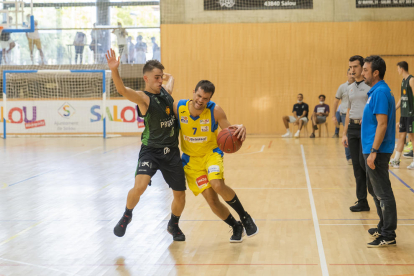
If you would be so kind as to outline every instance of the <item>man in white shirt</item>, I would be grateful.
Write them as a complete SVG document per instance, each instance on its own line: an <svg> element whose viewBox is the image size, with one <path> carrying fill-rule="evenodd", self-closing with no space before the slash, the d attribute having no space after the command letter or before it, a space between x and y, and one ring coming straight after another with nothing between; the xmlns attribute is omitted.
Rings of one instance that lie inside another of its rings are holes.
<svg viewBox="0 0 414 276"><path fill-rule="evenodd" d="M40 35L39 35L37 27L38 26L38 22L39 21L35 20L35 31L26 33L26 38L27 36L30 51L30 55L32 63L33 65L34 63L33 55L34 45L35 45L39 52L39 54L41 58L41 65L45 64L44 63L44 53L43 53L40 39Z"/></svg>
<svg viewBox="0 0 414 276"><path fill-rule="evenodd" d="M128 60L128 53L127 40L126 38L128 34L124 28L122 28L122 26L121 22L118 22L118 28L113 30L112 34L113 33L117 36L117 40L119 52L119 54L121 61L125 59L126 60Z"/></svg>

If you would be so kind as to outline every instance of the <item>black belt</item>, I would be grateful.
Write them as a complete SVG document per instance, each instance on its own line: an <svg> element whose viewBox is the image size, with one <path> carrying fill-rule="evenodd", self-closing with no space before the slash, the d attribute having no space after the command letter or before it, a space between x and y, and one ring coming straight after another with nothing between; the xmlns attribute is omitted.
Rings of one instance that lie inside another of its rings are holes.
<svg viewBox="0 0 414 276"><path fill-rule="evenodd" d="M355 124L360 125L362 121L361 119L357 120L351 119L349 120L350 124Z"/></svg>

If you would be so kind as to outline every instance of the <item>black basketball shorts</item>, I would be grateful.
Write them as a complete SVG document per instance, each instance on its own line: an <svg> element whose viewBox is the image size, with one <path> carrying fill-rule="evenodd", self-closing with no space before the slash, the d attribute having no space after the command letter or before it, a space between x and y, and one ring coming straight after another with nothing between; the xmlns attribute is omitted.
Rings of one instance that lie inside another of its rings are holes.
<svg viewBox="0 0 414 276"><path fill-rule="evenodd" d="M401 117L400 119L399 128L399 132L402 133L414 133L414 117Z"/></svg>
<svg viewBox="0 0 414 276"><path fill-rule="evenodd" d="M163 148L155 148L142 145L140 150L138 163L135 175L148 175L152 177L158 170L160 170L166 182L170 187L172 189L176 191L182 191L186 190L185 176L183 167L182 162L180 156L180 151L178 147L174 147L170 148L167 147Z"/></svg>

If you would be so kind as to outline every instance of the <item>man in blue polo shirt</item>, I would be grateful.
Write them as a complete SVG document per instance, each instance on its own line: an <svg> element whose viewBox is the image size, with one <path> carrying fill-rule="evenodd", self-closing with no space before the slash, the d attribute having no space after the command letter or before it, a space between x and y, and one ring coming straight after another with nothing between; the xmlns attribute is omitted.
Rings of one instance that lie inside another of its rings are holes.
<svg viewBox="0 0 414 276"><path fill-rule="evenodd" d="M366 84L372 87L368 93L368 100L363 112L361 138L362 138L362 148L366 164L367 182L369 193L373 196L380 220L376 228L372 228L368 230L369 234L376 238L373 242L367 244L368 247L384 247L396 245L396 236L395 231L397 227L397 215L395 198L392 189L388 171L388 164L394 149L395 143L395 131L396 127L395 120L395 99L389 87L383 80L386 69L385 61L379 56L374 55L366 58L362 73Z"/></svg>

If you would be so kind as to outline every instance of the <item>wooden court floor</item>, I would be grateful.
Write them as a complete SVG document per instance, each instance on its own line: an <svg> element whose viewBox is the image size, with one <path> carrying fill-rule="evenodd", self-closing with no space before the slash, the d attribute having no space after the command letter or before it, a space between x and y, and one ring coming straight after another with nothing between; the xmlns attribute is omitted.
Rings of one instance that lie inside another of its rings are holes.
<svg viewBox="0 0 414 276"><path fill-rule="evenodd" d="M403 160L403 167L390 175L397 202L398 213L397 248L367 248L366 243L372 241L366 230L376 225L378 220L373 201L369 196L371 212L351 213L348 208L355 202L355 187L352 167L347 164L339 139L326 138L306 139L285 139L269 136L249 136L239 153L225 156L225 175L227 184L234 188L246 209L255 219L260 229L259 234L238 244L229 244L230 228L212 213L202 196L195 197L188 190L186 207L181 219L181 227L188 239L183 243L173 242L166 230L172 195L160 174L156 175L134 212L134 216L125 236L120 239L113 234L113 228L124 211L127 192L132 185L140 144L138 137L104 139L100 138L11 138L0 142L0 275L210 275L414 275L414 171L405 170L411 160Z"/></svg>

